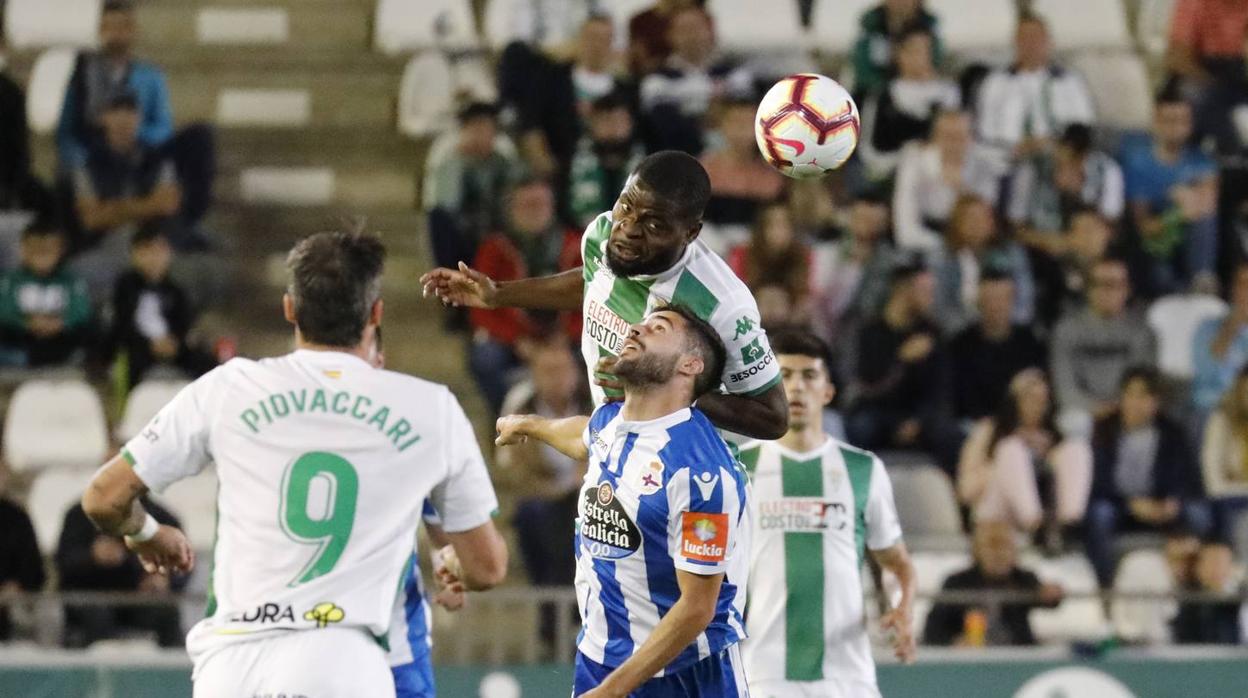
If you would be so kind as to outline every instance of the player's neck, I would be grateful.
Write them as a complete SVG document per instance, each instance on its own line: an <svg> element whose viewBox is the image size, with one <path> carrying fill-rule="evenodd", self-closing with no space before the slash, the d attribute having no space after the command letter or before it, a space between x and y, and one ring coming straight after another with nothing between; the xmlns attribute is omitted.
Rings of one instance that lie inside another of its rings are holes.
<svg viewBox="0 0 1248 698"><path fill-rule="evenodd" d="M821 426L809 426L805 428L790 428L788 432L777 441L780 445L789 450L798 453L807 453L822 447L827 440L828 436Z"/></svg>
<svg viewBox="0 0 1248 698"><path fill-rule="evenodd" d="M324 345L306 341L296 331L295 345L296 349L301 350L324 352L334 352L348 354L359 358L367 362L370 360L368 346L363 342L353 347L340 347Z"/></svg>
<svg viewBox="0 0 1248 698"><path fill-rule="evenodd" d="M632 422L642 422L658 419L690 407L687 389L668 384L646 388L630 388L625 391L625 399L621 414L624 420Z"/></svg>

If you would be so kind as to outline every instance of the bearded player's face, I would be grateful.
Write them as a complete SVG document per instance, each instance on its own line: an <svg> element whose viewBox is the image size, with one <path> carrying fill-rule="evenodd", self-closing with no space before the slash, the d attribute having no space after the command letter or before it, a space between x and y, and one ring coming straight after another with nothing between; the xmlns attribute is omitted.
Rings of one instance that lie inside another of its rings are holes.
<svg viewBox="0 0 1248 698"><path fill-rule="evenodd" d="M650 315L642 322L632 326L613 370L616 376L627 386L639 387L665 384L675 376L677 365L685 350L684 319L675 313L660 311Z"/></svg>
<svg viewBox="0 0 1248 698"><path fill-rule="evenodd" d="M616 276L626 277L659 274L674 266L699 230L698 224L683 220L677 208L673 203L658 196L635 177L630 178L612 210L612 227L606 250L607 265Z"/></svg>

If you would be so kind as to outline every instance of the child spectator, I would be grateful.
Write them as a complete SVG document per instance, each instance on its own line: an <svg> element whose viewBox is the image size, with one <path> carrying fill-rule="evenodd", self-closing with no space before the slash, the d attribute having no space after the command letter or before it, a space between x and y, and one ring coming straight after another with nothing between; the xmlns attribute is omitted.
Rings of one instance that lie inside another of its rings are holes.
<svg viewBox="0 0 1248 698"><path fill-rule="evenodd" d="M1242 368L1221 400L1221 405L1209 417L1205 425L1201 459L1206 492L1214 507L1223 533L1231 533L1238 514L1248 508L1248 368Z"/></svg>
<svg viewBox="0 0 1248 698"><path fill-rule="evenodd" d="M11 365L29 367L61 366L81 363L88 343L91 320L91 305L86 284L63 266L66 244L63 232L48 219L35 219L23 232L20 245L20 267L0 276L0 344L4 350L3 362Z"/></svg>
<svg viewBox="0 0 1248 698"><path fill-rule="evenodd" d="M934 65L940 63L942 50L939 38L937 17L923 7L923 0L885 0L863 13L859 21L859 34L854 44L852 56L855 83L854 90L856 95L863 96L880 91L884 86L895 61L895 54L902 37L910 30L921 30L931 37L927 49L929 53L928 62Z"/></svg>
<svg viewBox="0 0 1248 698"><path fill-rule="evenodd" d="M1029 263L1025 252L1018 243L1000 238L994 213L988 202L970 193L960 196L950 215L946 246L935 255L934 268L937 278L938 310L937 315L947 331L956 331L966 326L976 313L979 279L990 272L1010 276L1014 286L1014 306L1011 313L1012 321L1027 324L1033 317L1035 292Z"/></svg>

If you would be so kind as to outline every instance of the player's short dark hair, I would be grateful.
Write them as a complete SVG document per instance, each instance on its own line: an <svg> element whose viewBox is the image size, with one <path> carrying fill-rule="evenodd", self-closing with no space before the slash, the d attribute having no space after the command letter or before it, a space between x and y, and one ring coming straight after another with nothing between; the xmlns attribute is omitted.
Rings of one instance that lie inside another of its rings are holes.
<svg viewBox="0 0 1248 698"><path fill-rule="evenodd" d="M796 355L817 359L822 361L826 371L830 373L831 367L830 350L825 341L811 331L803 327L792 327L786 326L772 329L768 331L769 343L774 354L779 355Z"/></svg>
<svg viewBox="0 0 1248 698"><path fill-rule="evenodd" d="M386 253L385 245L375 235L356 231L318 233L300 240L290 252L286 262L292 277L288 291L293 300L296 324L305 341L331 347L353 347L359 343L374 303L380 298L382 275Z"/></svg>
<svg viewBox="0 0 1248 698"><path fill-rule="evenodd" d="M678 304L670 304L657 309L663 311L670 311L682 317L686 323L687 348L697 352L704 362L703 372L695 379L693 400L695 400L716 389L722 383L722 375L726 364L727 354L725 346L717 331L706 321L699 317L691 308Z"/></svg>
<svg viewBox="0 0 1248 698"><path fill-rule="evenodd" d="M638 165L634 172L639 182L643 184L659 198L675 205L678 215L683 219L690 221L700 221L711 194L709 175L698 160L687 153L674 150L664 150L646 156Z"/></svg>
<svg viewBox="0 0 1248 698"><path fill-rule="evenodd" d="M1120 390L1125 390L1128 385L1135 381L1141 381L1147 391L1154 396L1161 396L1163 388L1163 382L1160 372L1155 367L1146 365L1135 365L1127 368L1124 372L1120 381Z"/></svg>

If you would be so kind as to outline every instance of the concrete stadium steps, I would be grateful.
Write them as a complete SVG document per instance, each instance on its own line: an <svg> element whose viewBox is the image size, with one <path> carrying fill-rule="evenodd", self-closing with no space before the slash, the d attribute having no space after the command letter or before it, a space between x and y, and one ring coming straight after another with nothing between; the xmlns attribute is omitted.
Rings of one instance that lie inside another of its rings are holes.
<svg viewBox="0 0 1248 698"><path fill-rule="evenodd" d="M257 254L283 253L299 239L315 232L340 228L343 217L364 216L366 220L366 229L382 236L391 255L411 258L422 264L429 264L429 250L421 214L410 208L379 208L355 209L348 207L284 207L251 205L236 200L224 199L219 201L209 219L209 225L214 228L229 231L236 241L235 247Z"/></svg>
<svg viewBox="0 0 1248 698"><path fill-rule="evenodd" d="M275 36L257 31L257 24L268 24L272 15L284 15L285 39L276 44L298 46L304 49L342 47L367 48L370 44L374 3L366 0L204 0L190 4L181 0L149 0L139 4L138 11L143 45L161 56L179 48L211 41L205 45L221 46L272 43ZM200 16L204 13L221 17L223 13L254 20L252 26L237 27L231 22L218 26L224 32L209 36L202 32L212 20Z"/></svg>

